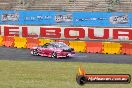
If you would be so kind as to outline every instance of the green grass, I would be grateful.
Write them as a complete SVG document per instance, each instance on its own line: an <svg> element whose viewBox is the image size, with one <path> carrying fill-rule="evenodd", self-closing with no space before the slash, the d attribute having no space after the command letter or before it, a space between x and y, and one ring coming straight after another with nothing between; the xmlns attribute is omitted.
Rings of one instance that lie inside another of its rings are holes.
<svg viewBox="0 0 132 88"><path fill-rule="evenodd" d="M132 83L128 84L87 84L83 86L78 85L76 82L75 77L76 79L76 73L78 72L78 68L82 63L82 67L85 69L87 73L92 74L92 73L95 74L99 73L100 74L115 74L113 73L118 74L122 73L123 74L131 74L132 76L132 64L109 64L95 63L91 63L73 62L57 62L39 61L15 61L1 60L0 63L0 88L132 88Z"/></svg>

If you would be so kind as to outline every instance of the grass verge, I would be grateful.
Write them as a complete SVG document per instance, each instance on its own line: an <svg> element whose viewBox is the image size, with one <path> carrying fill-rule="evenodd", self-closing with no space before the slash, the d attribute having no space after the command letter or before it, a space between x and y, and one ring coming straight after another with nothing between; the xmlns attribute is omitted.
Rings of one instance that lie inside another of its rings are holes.
<svg viewBox="0 0 132 88"><path fill-rule="evenodd" d="M81 64L84 69L85 69L88 74L98 74L96 73L103 74L128 74L132 75L132 64L110 64L96 63L92 63L74 62L61 62L35 61L14 61L4 60L0 60L0 88L132 88L132 83L128 84L87 84L83 86L78 85L76 82L75 77L76 79L76 73L78 72L78 68Z"/></svg>

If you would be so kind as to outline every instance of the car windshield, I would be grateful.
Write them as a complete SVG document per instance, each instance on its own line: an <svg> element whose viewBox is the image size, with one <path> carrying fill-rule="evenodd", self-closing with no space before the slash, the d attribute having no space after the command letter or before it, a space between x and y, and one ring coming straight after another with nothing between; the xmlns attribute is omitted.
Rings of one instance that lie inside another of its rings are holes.
<svg viewBox="0 0 132 88"><path fill-rule="evenodd" d="M40 47L48 48L46 47L50 44L48 43L45 44Z"/></svg>
<svg viewBox="0 0 132 88"><path fill-rule="evenodd" d="M62 43L56 43L53 45L57 48L61 48L68 47L66 44Z"/></svg>

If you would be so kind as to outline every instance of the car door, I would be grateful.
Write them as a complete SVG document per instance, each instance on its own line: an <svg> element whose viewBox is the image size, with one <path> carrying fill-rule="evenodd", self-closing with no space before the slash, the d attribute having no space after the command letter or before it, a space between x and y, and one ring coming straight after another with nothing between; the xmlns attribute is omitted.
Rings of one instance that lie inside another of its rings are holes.
<svg viewBox="0 0 132 88"><path fill-rule="evenodd" d="M41 52L44 56L47 55L47 48L49 44L44 44L41 48Z"/></svg>
<svg viewBox="0 0 132 88"><path fill-rule="evenodd" d="M46 47L48 48L44 51L46 51L46 55L51 55L53 51L53 47L52 44L50 44Z"/></svg>

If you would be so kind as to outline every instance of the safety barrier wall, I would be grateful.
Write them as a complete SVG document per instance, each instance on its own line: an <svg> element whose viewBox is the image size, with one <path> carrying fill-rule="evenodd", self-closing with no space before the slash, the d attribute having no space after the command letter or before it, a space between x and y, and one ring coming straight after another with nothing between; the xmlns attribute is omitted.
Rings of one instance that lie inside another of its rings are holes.
<svg viewBox="0 0 132 88"><path fill-rule="evenodd" d="M86 52L86 46L85 41L69 41L69 46L75 49L76 52Z"/></svg>
<svg viewBox="0 0 132 88"><path fill-rule="evenodd" d="M124 43L120 42L122 43L114 42L96 42L80 41L76 41L60 40L56 40L35 38L30 38L18 37L14 37L0 36L0 46L10 47L23 48L29 48L29 49L35 46L42 45L43 45L50 42L63 42L70 46L70 47L75 48L73 49L77 52L93 53L97 53L112 54L123 54L132 55L132 43Z"/></svg>
<svg viewBox="0 0 132 88"><path fill-rule="evenodd" d="M10 47L14 45L14 37L10 37L4 36L3 38L2 45L7 46L5 47Z"/></svg>
<svg viewBox="0 0 132 88"><path fill-rule="evenodd" d="M41 39L43 38L39 39L39 45L43 45L50 42L54 42L54 40L48 39Z"/></svg>
<svg viewBox="0 0 132 88"><path fill-rule="evenodd" d="M3 46L3 43L2 45L3 41L3 36L0 36L0 46Z"/></svg>
<svg viewBox="0 0 132 88"><path fill-rule="evenodd" d="M17 25L51 25L49 26L53 25L68 26L83 26L104 27L131 27L132 22L131 17L132 17L132 13L130 12L124 13L126 12L74 12L54 11L48 11L28 10L24 11L20 10L21 11L17 10L0 10L0 20L1 18L0 24L6 25L4 24Z"/></svg>
<svg viewBox="0 0 132 88"><path fill-rule="evenodd" d="M102 42L86 42L86 52L89 53L102 53L102 49L103 47Z"/></svg>
<svg viewBox="0 0 132 88"><path fill-rule="evenodd" d="M14 41L15 39L14 43L14 47L19 48L26 48L27 44L26 46L27 40L27 39L23 37L14 37Z"/></svg>
<svg viewBox="0 0 132 88"><path fill-rule="evenodd" d="M121 44L120 43L110 42L103 42L103 53L108 54L120 54L121 52Z"/></svg>
<svg viewBox="0 0 132 88"><path fill-rule="evenodd" d="M122 44L121 50L121 54L132 54L132 43L122 43L121 46Z"/></svg>
<svg viewBox="0 0 132 88"><path fill-rule="evenodd" d="M27 40L27 48L31 48L39 45L39 40L38 39L30 38L26 38Z"/></svg>

